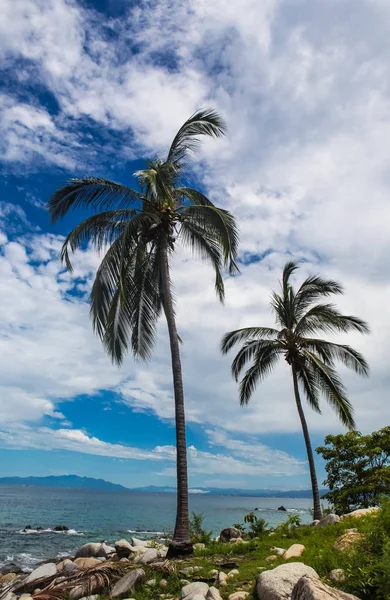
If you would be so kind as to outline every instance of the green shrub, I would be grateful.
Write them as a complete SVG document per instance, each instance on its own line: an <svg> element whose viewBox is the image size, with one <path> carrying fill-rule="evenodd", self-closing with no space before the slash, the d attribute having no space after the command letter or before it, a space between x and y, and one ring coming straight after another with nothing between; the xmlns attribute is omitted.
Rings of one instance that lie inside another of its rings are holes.
<svg viewBox="0 0 390 600"><path fill-rule="evenodd" d="M268 525L265 520L256 516L254 512L251 512L244 516L244 522L249 524L248 537L251 538L260 537L266 533Z"/></svg>
<svg viewBox="0 0 390 600"><path fill-rule="evenodd" d="M197 514L192 511L190 522L190 529L191 541L194 543L199 543L210 544L212 537L212 531L206 531L203 527L204 515L201 513Z"/></svg>

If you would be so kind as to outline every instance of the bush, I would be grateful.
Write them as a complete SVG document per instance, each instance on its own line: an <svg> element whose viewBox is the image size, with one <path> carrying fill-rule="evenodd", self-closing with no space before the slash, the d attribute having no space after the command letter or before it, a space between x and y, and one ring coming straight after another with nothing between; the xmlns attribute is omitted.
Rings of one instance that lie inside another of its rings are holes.
<svg viewBox="0 0 390 600"><path fill-rule="evenodd" d="M204 515L201 513L197 514L192 511L190 522L190 529L191 541L194 543L200 543L209 544L212 538L212 531L206 531L203 527Z"/></svg>
<svg viewBox="0 0 390 600"><path fill-rule="evenodd" d="M255 512L251 512L244 516L244 522L249 524L249 529L248 534L249 538L261 537L266 531L268 526L264 519L258 517L253 513Z"/></svg>

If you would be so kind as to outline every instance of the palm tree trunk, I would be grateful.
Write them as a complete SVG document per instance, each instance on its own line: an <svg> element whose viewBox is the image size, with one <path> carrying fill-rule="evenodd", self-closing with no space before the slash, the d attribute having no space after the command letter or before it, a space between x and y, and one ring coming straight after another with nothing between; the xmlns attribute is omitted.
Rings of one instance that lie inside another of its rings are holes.
<svg viewBox="0 0 390 600"><path fill-rule="evenodd" d="M319 494L317 478L315 467L313 452L306 420L302 406L299 392L297 375L294 366L292 366L292 370L294 389L295 398L298 411L301 422L308 458L311 481L313 500L313 519L318 521L322 517Z"/></svg>
<svg viewBox="0 0 390 600"><path fill-rule="evenodd" d="M175 318L169 272L168 253L166 246L162 251L161 275L162 281L163 305L168 327L170 343L174 393L175 407L177 470L177 507L175 528L173 538L168 550L167 558L192 554L193 550L190 538L189 523L188 493L187 454L185 420L184 397L181 362L178 337Z"/></svg>

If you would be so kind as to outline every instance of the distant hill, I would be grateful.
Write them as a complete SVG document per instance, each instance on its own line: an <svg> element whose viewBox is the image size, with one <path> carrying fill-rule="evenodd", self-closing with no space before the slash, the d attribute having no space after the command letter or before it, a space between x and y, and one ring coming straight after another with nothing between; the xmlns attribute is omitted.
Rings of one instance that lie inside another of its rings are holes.
<svg viewBox="0 0 390 600"><path fill-rule="evenodd" d="M115 491L126 491L142 493L175 493L177 488L168 486L150 486L135 488L127 488L121 485L108 482L102 479L98 479L87 477L82 477L75 475L65 475L63 476L31 477L6 477L0 478L0 485L14 486L49 487L75 489L89 489ZM289 490L276 490L266 489L250 490L231 488L206 488L200 487L191 489L189 494L236 496L277 498L311 498L311 489ZM324 489L319 491L321 496L328 491Z"/></svg>
<svg viewBox="0 0 390 600"><path fill-rule="evenodd" d="M88 477L82 477L75 475L66 475L62 476L32 477L6 477L0 478L0 485L16 486L53 487L59 488L82 489L110 490L111 491L127 491L127 488L118 484L114 484L101 479L96 479Z"/></svg>

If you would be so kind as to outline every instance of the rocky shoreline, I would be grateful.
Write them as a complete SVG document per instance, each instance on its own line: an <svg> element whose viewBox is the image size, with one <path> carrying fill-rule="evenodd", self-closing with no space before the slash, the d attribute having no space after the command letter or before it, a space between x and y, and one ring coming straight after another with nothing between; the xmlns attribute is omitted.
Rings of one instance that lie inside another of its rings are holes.
<svg viewBox="0 0 390 600"><path fill-rule="evenodd" d="M305 553L305 545L294 543L285 548L269 545L269 556L265 558L265 566L258 566L258 575L255 582L239 582L240 566L234 561L218 561L218 568L209 569L181 560L170 561L166 559L168 547L153 540L141 540L133 537L129 540L120 539L111 547L104 542L88 543L80 547L74 555L44 562L30 573L23 573L17 565L10 563L0 569L0 600L96 600L100 594L115 600L130 597L143 589L155 590L155 597L164 600L245 600L251 593L247 590L254 586L259 600L359 600L354 596L332 587L322 581L314 569L303 562L294 562ZM232 547L245 549L245 545L251 543L242 539L240 531L234 528L227 528L220 533L219 542L225 548L224 553L229 557ZM337 540L336 550L341 551L362 538L357 529L349 528ZM339 524L342 519L336 515L329 515L319 522L312 522L315 529ZM352 518L365 516L379 509L367 509L344 516ZM163 592L172 585L171 579L181 587L175 589L175 594ZM329 574L335 582L342 581L343 572ZM195 552L206 550L205 544L195 544ZM273 568L272 562L283 559L284 563ZM237 586L232 592L232 586L237 579Z"/></svg>

